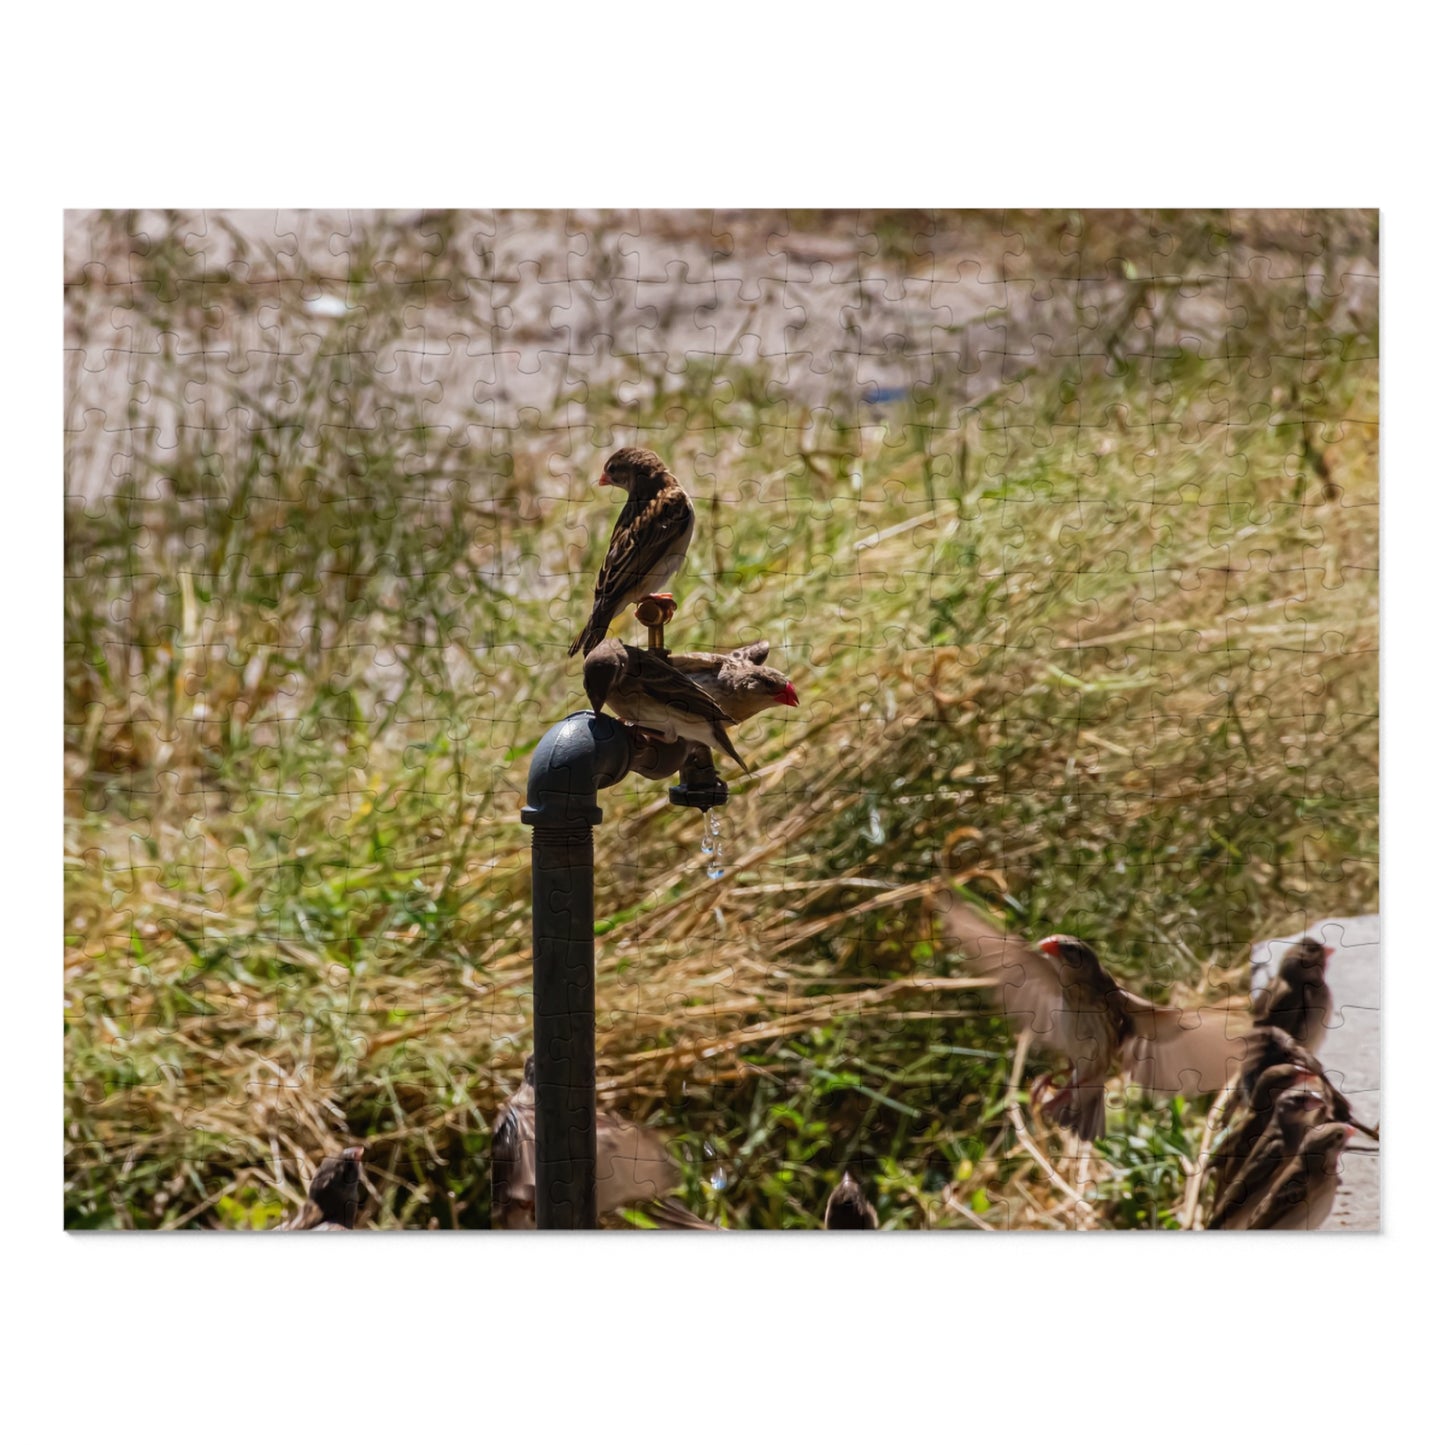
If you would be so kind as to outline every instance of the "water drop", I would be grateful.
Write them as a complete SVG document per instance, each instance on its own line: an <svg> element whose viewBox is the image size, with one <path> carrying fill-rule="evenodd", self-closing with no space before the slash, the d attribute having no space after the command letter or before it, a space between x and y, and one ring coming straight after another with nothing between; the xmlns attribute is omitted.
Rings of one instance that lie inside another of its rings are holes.
<svg viewBox="0 0 1445 1445"><path fill-rule="evenodd" d="M725 876L724 851L721 818L718 810L711 810L705 815L703 852L711 858L706 868L708 878L715 881Z"/></svg>

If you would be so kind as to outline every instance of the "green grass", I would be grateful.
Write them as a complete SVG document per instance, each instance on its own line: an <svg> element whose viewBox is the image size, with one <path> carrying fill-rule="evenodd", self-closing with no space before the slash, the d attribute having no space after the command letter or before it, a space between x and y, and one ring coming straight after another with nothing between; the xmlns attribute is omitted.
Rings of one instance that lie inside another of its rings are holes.
<svg viewBox="0 0 1445 1445"><path fill-rule="evenodd" d="M699 817L668 806L663 785L632 778L603 796L598 899L599 1054L604 1103L674 1135L691 1206L737 1228L808 1226L844 1166L868 1175L886 1227L1059 1226L1069 1215L1015 1138L1005 1110L1013 1041L933 933L918 890L946 871L1014 928L1089 936L1118 975L1158 999L1238 991L1250 940L1377 904L1377 317L1242 264L1229 360L1156 346L1129 322L1095 357L1048 356L993 397L962 411L940 389L876 414L852 404L825 415L790 402L760 369L719 361L678 375L644 359L588 388L586 430L437 428L433 392L408 388L376 361L404 334L408 286L375 292L338 349L282 349L227 380L233 411L195 410L190 337L257 304L245 282L198 276L180 220L137 258L130 325L176 352L134 414L127 449L74 415L66 443L72 475L89 447L119 447L108 496L66 501L66 1221L71 1227L264 1227L303 1196L309 1163L354 1137L367 1140L373 1219L385 1227L483 1226L490 1118L517 1080L530 1035L528 835L518 819L532 744L583 697L565 648L584 610L613 508L589 489L613 428L630 428L667 458L696 498L700 521L669 641L696 647L766 636L804 701L737 730L754 777L730 778L725 879L705 878ZM1204 1110L1133 1103L1092 1166L1090 1192L1105 1226L1169 1227ZM440 275L469 262L460 230L423 253L404 229L379 222L351 261L358 287L390 256L403 274ZM1117 216L1085 228L1084 246L1154 271L1149 230ZM109 298L82 276L67 290L71 332L85 344ZM1223 262L1218 219L1181 233L1180 270ZM298 286L275 288L281 334L306 333ZM1328 276L1358 236L1299 244ZM1069 220L1029 219L1045 256ZM1164 287L1139 297L1162 315Z"/></svg>

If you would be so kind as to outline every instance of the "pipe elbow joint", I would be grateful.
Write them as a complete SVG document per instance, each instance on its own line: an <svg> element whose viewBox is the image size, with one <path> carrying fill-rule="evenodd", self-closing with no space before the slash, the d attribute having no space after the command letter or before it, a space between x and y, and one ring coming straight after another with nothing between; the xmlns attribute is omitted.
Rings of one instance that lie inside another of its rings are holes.
<svg viewBox="0 0 1445 1445"><path fill-rule="evenodd" d="M568 828L598 825L603 815L597 801L598 790L621 781L632 765L633 745L624 726L614 718L594 715L591 711L578 711L549 728L534 750L527 782L527 802L520 819L529 826Z"/></svg>

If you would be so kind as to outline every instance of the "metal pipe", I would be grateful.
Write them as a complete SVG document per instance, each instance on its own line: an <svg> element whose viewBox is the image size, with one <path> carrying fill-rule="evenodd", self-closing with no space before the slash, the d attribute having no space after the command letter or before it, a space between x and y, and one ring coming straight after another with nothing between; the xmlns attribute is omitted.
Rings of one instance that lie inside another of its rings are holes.
<svg viewBox="0 0 1445 1445"><path fill-rule="evenodd" d="M539 742L531 762L522 822L532 827L533 965L536 1126L536 1216L539 1229L596 1229L596 1136L594 827L603 817L596 794L633 771L654 779L672 776L688 759L688 743L661 744L641 737L616 719L581 710L553 726Z"/></svg>
<svg viewBox="0 0 1445 1445"><path fill-rule="evenodd" d="M619 723L584 712L572 714L546 732L531 760L522 822L532 827L534 1046L536 1077L536 1215L540 1229L591 1229L596 1227L596 1140L593 826L603 818L596 792L624 776L631 761L631 745Z"/></svg>

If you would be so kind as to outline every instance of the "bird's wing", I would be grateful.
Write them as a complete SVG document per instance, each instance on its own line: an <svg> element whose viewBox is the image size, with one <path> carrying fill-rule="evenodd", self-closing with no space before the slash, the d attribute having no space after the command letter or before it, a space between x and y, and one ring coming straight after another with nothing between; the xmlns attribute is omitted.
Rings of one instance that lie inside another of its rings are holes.
<svg viewBox="0 0 1445 1445"><path fill-rule="evenodd" d="M525 1085L503 1108L494 1125L492 1148L492 1190L494 1215L500 1214L508 1203L530 1204L535 1198L536 1174L535 1141L535 1110L532 1087Z"/></svg>
<svg viewBox="0 0 1445 1445"><path fill-rule="evenodd" d="M611 1115L601 1114L597 1123L597 1210L600 1215L632 1203L655 1198L670 1191L680 1182L680 1171L668 1152L661 1136L650 1130Z"/></svg>
<svg viewBox="0 0 1445 1445"><path fill-rule="evenodd" d="M734 659L758 665L764 664L770 652L770 643L765 640L759 640L750 644L734 649L730 655Z"/></svg>
<svg viewBox="0 0 1445 1445"><path fill-rule="evenodd" d="M670 652L666 660L677 670L691 677L710 674L718 675L728 659L721 655L703 652Z"/></svg>
<svg viewBox="0 0 1445 1445"><path fill-rule="evenodd" d="M1260 1138L1249 1156L1214 1202L1211 1212L1209 1228L1220 1229L1275 1178L1289 1158L1285 1139L1277 1129L1267 1132Z"/></svg>
<svg viewBox="0 0 1445 1445"><path fill-rule="evenodd" d="M1275 1228L1283 1218L1305 1205L1308 1201L1310 1180L1308 1157L1302 1153L1289 1162L1277 1175L1244 1224L1249 1231Z"/></svg>
<svg viewBox="0 0 1445 1445"><path fill-rule="evenodd" d="M710 722L732 723L733 719L722 707L690 678L659 656L643 649L629 648L628 654L635 679L644 689L652 701L676 713Z"/></svg>
<svg viewBox="0 0 1445 1445"><path fill-rule="evenodd" d="M719 1232L721 1227L699 1217L675 1199L669 1197L655 1200L647 1208L647 1215L664 1229Z"/></svg>
<svg viewBox="0 0 1445 1445"><path fill-rule="evenodd" d="M1253 1022L1246 1008L1225 1006L1188 1009L1157 1006L1122 989L1117 993L1130 1021L1133 1036L1125 1051L1133 1081L1146 1090L1164 1095L1212 1093L1225 1089L1244 1060L1246 1036Z"/></svg>
<svg viewBox="0 0 1445 1445"><path fill-rule="evenodd" d="M614 610L654 572L663 558L683 544L693 520L692 504L679 486L669 485L652 495L638 507L634 507L630 498L615 524L607 554L600 569L595 591L594 614L598 608Z"/></svg>
<svg viewBox="0 0 1445 1445"><path fill-rule="evenodd" d="M1001 1012L1012 1019L1016 1028L1028 1028L1047 1043L1057 1027L1061 1028L1065 1003L1062 983L1056 964L1018 937L1006 934L957 897L944 902L944 930L963 953L973 973L996 978L1000 991Z"/></svg>
<svg viewBox="0 0 1445 1445"><path fill-rule="evenodd" d="M1306 1136L1296 1157L1279 1173L1245 1225L1246 1229L1269 1229L1279 1227L1290 1216L1309 1205L1312 1191L1332 1190L1340 1151L1347 1137L1347 1126L1337 1121L1315 1126Z"/></svg>

